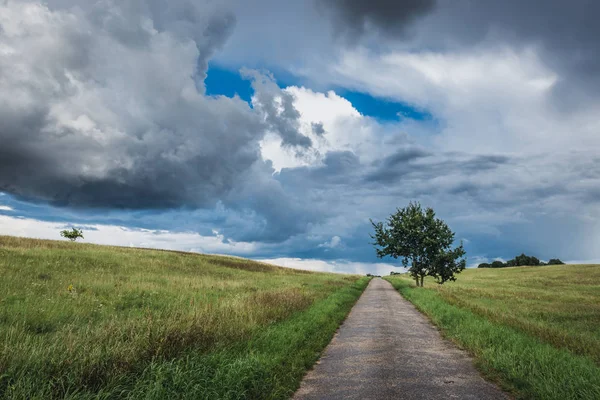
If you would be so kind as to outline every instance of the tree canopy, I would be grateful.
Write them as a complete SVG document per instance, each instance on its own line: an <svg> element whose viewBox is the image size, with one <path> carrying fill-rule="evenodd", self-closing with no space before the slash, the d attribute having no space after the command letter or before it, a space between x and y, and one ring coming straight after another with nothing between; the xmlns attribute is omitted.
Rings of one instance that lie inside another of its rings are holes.
<svg viewBox="0 0 600 400"><path fill-rule="evenodd" d="M530 266L553 265L560 265L565 264L559 259L550 259L547 264L541 261L536 257L532 256L528 256L523 253L517 256L513 259L509 260L505 263L497 260L492 262L491 264L487 263L482 263L478 265L478 268L499 268L521 266Z"/></svg>
<svg viewBox="0 0 600 400"><path fill-rule="evenodd" d="M423 280L425 276L433 276L439 284L456 279L455 274L459 273L466 267L466 262L462 257L466 254L462 245L452 249L455 235L444 221L435 217L435 211L431 208L423 209L418 202L411 202L407 207L400 209L388 217L385 223L371 221L375 231L373 238L377 256L381 258L388 256L395 258L401 258L403 266L406 267L419 286L423 286Z"/></svg>

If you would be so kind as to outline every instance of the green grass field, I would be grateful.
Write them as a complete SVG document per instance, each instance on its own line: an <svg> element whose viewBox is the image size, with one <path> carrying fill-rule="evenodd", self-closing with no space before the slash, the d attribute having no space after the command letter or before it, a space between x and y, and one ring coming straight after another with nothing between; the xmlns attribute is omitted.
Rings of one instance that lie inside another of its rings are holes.
<svg viewBox="0 0 600 400"><path fill-rule="evenodd" d="M386 278L437 325L445 335L475 355L479 367L486 375L514 393L518 398L537 399L600 399L600 265L568 265L558 266L466 270L458 276L458 280L441 286L427 280L423 289L416 288L407 275Z"/></svg>
<svg viewBox="0 0 600 400"><path fill-rule="evenodd" d="M297 387L304 373L315 361L368 283L368 279L355 276L297 271L237 258L26 239L0 236L0 398L13 399L52 398L169 399L260 399L288 398Z"/></svg>

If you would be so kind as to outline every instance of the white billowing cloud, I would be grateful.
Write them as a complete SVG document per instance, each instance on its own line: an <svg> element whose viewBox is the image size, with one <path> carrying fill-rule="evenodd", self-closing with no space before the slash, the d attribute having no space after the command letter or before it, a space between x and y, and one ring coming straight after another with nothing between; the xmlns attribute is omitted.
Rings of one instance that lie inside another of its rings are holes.
<svg viewBox="0 0 600 400"><path fill-rule="evenodd" d="M258 250L261 245L254 243L229 241L216 231L213 236L203 236L194 232L176 233L162 230L134 229L119 226L94 224L82 226L84 238L82 242L87 242L106 245L141 247L186 251L203 253L222 254L250 255ZM49 222L20 217L18 218L0 215L0 235L9 235L45 239L61 239L59 232L70 226L80 227L79 225L62 222Z"/></svg>
<svg viewBox="0 0 600 400"><path fill-rule="evenodd" d="M372 118L364 116L357 111L349 101L338 95L332 90L325 93L316 92L307 88L291 86L285 89L296 98L295 105L301 116L300 120L307 126L311 123L322 123L324 129L323 140L317 141L317 147L322 155L329 151L352 151L364 162L368 162L378 157L382 156L381 151L384 147L382 138L385 128Z"/></svg>
<svg viewBox="0 0 600 400"><path fill-rule="evenodd" d="M340 237L336 235L331 238L331 240L320 244L319 245L318 247L331 249L336 248L342 245L342 241Z"/></svg>
<svg viewBox="0 0 600 400"><path fill-rule="evenodd" d="M405 269L399 265L394 265L386 263L378 263L356 262L341 260L333 261L313 259L289 258L274 258L272 259L261 259L260 261L276 265L297 269L322 272L331 272L357 274L365 274L369 273L379 275L389 275L391 271L398 272L405 272Z"/></svg>
<svg viewBox="0 0 600 400"><path fill-rule="evenodd" d="M0 211L14 211L14 209L12 207L4 205L0 205Z"/></svg>
<svg viewBox="0 0 600 400"><path fill-rule="evenodd" d="M322 162L328 152L349 151L357 155L360 161L367 163L390 154L393 150L386 143L385 136L394 136L396 142L407 141L406 134L398 127L382 125L374 119L363 115L347 100L331 90L324 93L314 91L305 87L291 86L284 89L284 92L290 94L294 99L294 105L299 113L300 131L312 140L313 146L310 152L299 152L295 149L282 147L282 140L278 134L268 134L261 142L261 150L264 158L272 161L275 170L279 171L283 168L296 168L301 166L318 165Z"/></svg>
<svg viewBox="0 0 600 400"><path fill-rule="evenodd" d="M429 51L395 52L376 54L363 49L344 52L338 62L330 67L329 73L324 76L316 71L304 71L319 80L328 80L340 85L346 85L376 95L408 102L427 109L440 121L440 126L434 130L435 140L423 142L450 151L487 152L537 152L568 149L582 149L599 148L600 142L597 133L600 129L600 122L594 116L600 111L600 102L590 103L586 108L566 113L561 112L552 101L552 90L561 77L542 62L535 47L518 50L506 47L481 48L467 52L433 52Z"/></svg>

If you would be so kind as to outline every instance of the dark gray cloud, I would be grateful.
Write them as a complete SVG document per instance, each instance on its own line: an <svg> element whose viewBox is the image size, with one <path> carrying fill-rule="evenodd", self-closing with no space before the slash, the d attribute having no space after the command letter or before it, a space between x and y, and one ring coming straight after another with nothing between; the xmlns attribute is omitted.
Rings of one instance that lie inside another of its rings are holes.
<svg viewBox="0 0 600 400"><path fill-rule="evenodd" d="M319 136L323 136L326 132L325 130L322 122L312 122L311 125L312 130L315 135Z"/></svg>
<svg viewBox="0 0 600 400"><path fill-rule="evenodd" d="M474 152L470 154L444 151L452 140L405 123L406 135L375 123L359 124L348 122L356 117L341 116L329 119L320 115L313 121L303 120L291 93L280 89L270 74L244 69L256 92L252 107L238 99L204 96L204 79L208 62L224 52L235 53L237 64L311 68L326 75L341 45L327 35L329 19L317 17L305 4L260 0L254 8L238 0L232 10L210 1L100 1L50 0L46 2L0 2L0 191L67 207L74 213L90 213L92 220L151 228L198 231L210 236L214 227L227 239L278 243L277 250L262 255L295 255L375 260L368 244L369 218L380 219L413 199L434 207L468 243L470 254L511 257L519 251L543 253L543 248L557 249L551 256L579 258L598 256L592 238L597 237L600 174L592 136L578 135L590 153L535 156L535 139L498 149L476 146L492 134L479 126L494 126L502 136L498 143L510 141L511 135L536 130L540 115L527 97L516 103L524 112L502 125L503 103L488 102L481 110L461 101L479 88L462 87L449 95L463 108L436 117L452 119L454 130L474 131L471 139L451 148ZM556 95L594 95L598 82L598 27L592 19L598 11L598 2L485 1L365 2L341 1L320 2L345 38L365 38L374 33L382 52L409 49L432 67L452 68L452 64L435 64L456 55L467 56L507 46L517 52L530 47L560 76ZM266 133L280 135L285 157L308 155L302 161L312 165L275 171L271 163L263 159L260 144ZM537 143L558 141L551 149L566 149L571 143L557 140L570 132L567 122L553 135L536 137ZM391 83L375 68L369 72L385 86L394 83L418 86L408 74ZM336 235L347 247L325 253L317 246ZM36 23L26 17L23 7L36 7ZM230 34L244 37L229 49ZM405 143L440 144L435 149ZM425 90L427 99L444 94ZM511 150L511 156L485 153ZM41 207L36 217L42 218L47 211ZM597 119L590 118L590 133ZM541 125L539 133L551 130ZM88 207L103 207L101 213Z"/></svg>
<svg viewBox="0 0 600 400"><path fill-rule="evenodd" d="M318 169L320 170L327 171L328 174L334 173L338 174L345 173L350 173L358 169L362 168L359 158L353 152L349 151L332 151L327 153L323 161L324 167Z"/></svg>
<svg viewBox="0 0 600 400"><path fill-rule="evenodd" d="M324 191L330 191L335 184L347 187L351 185L360 183L357 179L365 172L368 167L360 162L358 156L350 151L331 151L326 153L322 165L301 167L290 169L283 169L279 175L278 180L285 186L287 191L301 197L310 197L312 191L318 194Z"/></svg>
<svg viewBox="0 0 600 400"><path fill-rule="evenodd" d="M306 242L298 244L297 254L306 257L348 257L354 260L373 260L368 236L370 229L368 218L382 220L397 207L402 207L412 200L419 200L425 205L433 207L457 232L458 238L466 238L470 256L512 257L522 251L536 254L541 257L594 258L595 250L586 238L598 229L594 212L599 202L597 192L592 189L598 182L599 165L589 153L547 156L543 155L522 157L499 155L476 155L464 153L420 152L403 147L379 163L362 163L353 152L329 152L322 165L282 170L278 179L287 192L318 206L328 206L325 217L318 220L323 227L312 231L338 233L348 248L341 252L334 252L326 255L307 246ZM583 170L588 171L585 182L579 181Z"/></svg>
<svg viewBox="0 0 600 400"><path fill-rule="evenodd" d="M556 96L564 97L563 106L577 100L577 92L593 92L597 94L600 89L600 26L597 22L597 15L600 15L600 2L592 0L531 0L527 1L511 0L505 1L483 0L479 1L457 0L438 1L438 6L426 21L420 25L419 35L423 41L422 45L440 48L460 46L489 45L495 42L506 43L515 48L535 46L540 50L544 61L561 75L562 79L556 87Z"/></svg>
<svg viewBox="0 0 600 400"><path fill-rule="evenodd" d="M526 1L464 0L377 0L373 1L355 0L313 0L314 8L302 2L279 2L272 0L257 0L252 8L238 0L230 0L238 22L238 28L224 51L216 56L236 66L249 60L251 65L275 65L285 68L301 69L309 59L317 74L334 62L343 42L332 40L331 30L349 40L345 43L354 46L358 39L375 35L374 40L360 42L384 53L390 48L417 51L421 49L442 53L478 51L492 47L500 51L504 45L516 50L532 47L542 56L544 63L560 74L555 99L562 99L561 105L580 107L600 90L598 74L600 70L600 24L596 23L596 15L600 14L600 2L592 0L530 0ZM321 76L313 76L313 85L320 81ZM342 86L344 82L334 82Z"/></svg>
<svg viewBox="0 0 600 400"><path fill-rule="evenodd" d="M600 92L600 26L597 22L597 17L600 13L600 2L592 0L531 0L527 1L513 0L502 1L488 0L475 1L467 0L431 0L389 1L337 0L333 1L319 0L317 4L328 11L336 31L353 40L374 33L383 34L387 41L376 45L408 45L412 48L426 48L441 51L464 50L481 46L507 45L516 49L531 47L537 48L544 62L561 76L554 89L556 99L562 107L580 107ZM409 26L411 33L410 38L405 34Z"/></svg>
<svg viewBox="0 0 600 400"><path fill-rule="evenodd" d="M390 156L387 157L380 162L383 168L392 168L399 164L405 163L432 155L432 153L422 148L411 147L409 148L402 148L400 149Z"/></svg>
<svg viewBox="0 0 600 400"><path fill-rule="evenodd" d="M493 178L494 174L511 165L518 164L518 160L506 156L496 155L472 155L456 153L437 153L417 148L401 148L395 153L379 162L374 163L371 168L362 176L362 184L371 187L375 190L384 186L392 188L401 188L406 195L415 197L430 196L441 197L460 194L486 202L490 200L497 201L491 193L506 187L506 183Z"/></svg>
<svg viewBox="0 0 600 400"><path fill-rule="evenodd" d="M412 147L401 147L395 152L381 160L376 160L369 171L364 177L364 182L373 182L382 183L398 181L402 177L420 171L415 168L414 163L419 160L432 156L434 154L422 148ZM420 170L421 173L426 170Z"/></svg>
<svg viewBox="0 0 600 400"><path fill-rule="evenodd" d="M73 8L71 2L63 1L51 9L37 3L6 3L0 11L8 17L2 21L1 45L10 51L0 53L0 184L0 190L25 198L63 206L135 209L212 208L219 202L232 209L251 209L265 240L276 240L302 231L315 214L288 198L272 177L273 167L262 159L259 142L268 131L280 135L285 146L307 149L312 145L310 139L298 132L298 112L289 93L281 90L270 76L249 70L244 71L255 89L254 109L238 98L204 96L203 82L208 60L224 44L236 20L226 12L207 10L198 2L173 1L165 8L152 1L124 3L100 2ZM40 20L27 19L26 7L36 12Z"/></svg>
<svg viewBox="0 0 600 400"><path fill-rule="evenodd" d="M354 41L369 31L378 31L386 35L403 35L408 25L415 19L428 13L434 8L436 0L372 0L368 1L362 0L318 0L318 5L329 9L335 25L336 32L345 36Z"/></svg>

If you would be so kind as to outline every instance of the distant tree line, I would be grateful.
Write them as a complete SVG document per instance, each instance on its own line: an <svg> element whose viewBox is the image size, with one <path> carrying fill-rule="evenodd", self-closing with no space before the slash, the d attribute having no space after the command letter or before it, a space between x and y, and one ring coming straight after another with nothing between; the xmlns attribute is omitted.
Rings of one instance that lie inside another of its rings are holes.
<svg viewBox="0 0 600 400"><path fill-rule="evenodd" d="M561 265L565 264L559 259L551 259L546 263L542 262L537 258L533 256L528 256L523 253L522 254L506 262L498 261L494 261L491 263L482 263L478 265L478 268L499 268L521 266L531 266L554 265Z"/></svg>

